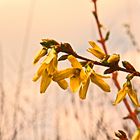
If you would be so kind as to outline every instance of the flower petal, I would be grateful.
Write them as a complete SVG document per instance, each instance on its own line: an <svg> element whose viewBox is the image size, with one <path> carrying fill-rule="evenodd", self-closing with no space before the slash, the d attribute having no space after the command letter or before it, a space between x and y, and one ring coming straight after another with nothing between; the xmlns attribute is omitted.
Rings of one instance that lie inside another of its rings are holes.
<svg viewBox="0 0 140 140"><path fill-rule="evenodd" d="M33 64L36 64L43 56L47 54L47 48L44 48L38 52L34 59Z"/></svg>
<svg viewBox="0 0 140 140"><path fill-rule="evenodd" d="M57 81L58 85L63 89L64 89L64 90L68 88L68 84L66 80L59 80L61 81Z"/></svg>
<svg viewBox="0 0 140 140"><path fill-rule="evenodd" d="M68 58L68 59L71 63L72 67L77 68L83 69L82 68L82 66L78 61L73 55L69 55Z"/></svg>
<svg viewBox="0 0 140 140"><path fill-rule="evenodd" d="M83 69L80 71L80 77L83 82L86 78L87 80L87 75Z"/></svg>
<svg viewBox="0 0 140 140"><path fill-rule="evenodd" d="M96 73L97 76L101 78L110 78L110 76L102 75Z"/></svg>
<svg viewBox="0 0 140 140"><path fill-rule="evenodd" d="M57 56L56 52L54 48L52 48L43 62L44 63L49 64L54 57Z"/></svg>
<svg viewBox="0 0 140 140"><path fill-rule="evenodd" d="M132 137L132 140L140 140L140 129L137 129Z"/></svg>
<svg viewBox="0 0 140 140"><path fill-rule="evenodd" d="M76 75L70 78L70 87L71 91L75 93L79 88L81 83L81 81L79 75Z"/></svg>
<svg viewBox="0 0 140 140"><path fill-rule="evenodd" d="M89 41L89 43L92 47L93 48L89 48L87 51L91 53L95 56L100 59L103 59L105 57L105 53L103 51L95 42L91 41Z"/></svg>
<svg viewBox="0 0 140 140"><path fill-rule="evenodd" d="M55 55L54 57L48 65L47 70L48 70L48 74L53 75L53 74L57 69L57 62L58 64L57 57Z"/></svg>
<svg viewBox="0 0 140 140"><path fill-rule="evenodd" d="M82 83L81 88L80 86L79 96L81 99L85 99L86 97L87 91L89 86L90 80L89 76L87 80L85 81L87 82Z"/></svg>
<svg viewBox="0 0 140 140"><path fill-rule="evenodd" d="M128 94L131 100L136 106L140 106L136 92L132 89L130 90L129 90Z"/></svg>
<svg viewBox="0 0 140 140"><path fill-rule="evenodd" d="M56 71L53 75L53 80L56 81L62 80L66 78L72 77L77 70L76 68L67 68L67 69L59 71Z"/></svg>
<svg viewBox="0 0 140 140"><path fill-rule="evenodd" d="M126 91L124 88L120 90L117 95L115 102L113 104L115 105L121 102L125 97L127 93L127 89Z"/></svg>
<svg viewBox="0 0 140 140"><path fill-rule="evenodd" d="M42 77L40 87L40 93L44 93L48 87L51 82L52 78L48 75L47 71L45 70L42 75Z"/></svg>
<svg viewBox="0 0 140 140"><path fill-rule="evenodd" d="M91 81L98 86L103 90L107 92L110 92L110 86L103 80L101 79L103 78L99 78L101 77L97 75L92 73L90 76L91 77Z"/></svg>
<svg viewBox="0 0 140 140"><path fill-rule="evenodd" d="M47 67L47 64L43 63L45 64L42 64L34 76L32 80L35 82L36 81L39 79L43 72Z"/></svg>

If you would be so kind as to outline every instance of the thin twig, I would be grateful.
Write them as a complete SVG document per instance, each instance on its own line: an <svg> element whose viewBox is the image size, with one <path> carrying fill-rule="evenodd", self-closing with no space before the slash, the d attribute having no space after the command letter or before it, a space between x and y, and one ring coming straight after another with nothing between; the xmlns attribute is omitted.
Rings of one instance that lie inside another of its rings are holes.
<svg viewBox="0 0 140 140"><path fill-rule="evenodd" d="M94 1L93 2L95 10L93 13L94 13L96 22L97 25L100 38L100 42L103 48L105 53L107 54L107 49L105 43L105 41L102 34L100 21L99 21L97 9L97 1L96 0ZM129 104L126 98L122 101L124 102L125 106L127 109L129 113L130 119L133 121L137 128L140 128L140 124L136 113L134 112L136 111L132 111L132 109ZM119 91L120 89L120 85L117 78L117 72L116 72L112 74L112 78L114 83Z"/></svg>
<svg viewBox="0 0 140 140"><path fill-rule="evenodd" d="M103 63L89 59L84 57L77 54L72 54L77 58L78 58L82 60L90 61L91 62L95 65L104 66L104 67L113 68L114 70L114 65L110 65L112 64L107 63ZM131 70L130 69L126 69L119 66L116 66L115 64L116 68L115 66L115 71L120 71L128 73L132 73L136 76L139 76L140 78L140 72Z"/></svg>

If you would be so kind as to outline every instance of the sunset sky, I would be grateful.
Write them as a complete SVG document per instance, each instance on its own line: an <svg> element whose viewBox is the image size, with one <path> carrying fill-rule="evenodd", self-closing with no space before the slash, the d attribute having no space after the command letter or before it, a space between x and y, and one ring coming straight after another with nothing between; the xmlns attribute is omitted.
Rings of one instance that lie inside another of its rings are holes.
<svg viewBox="0 0 140 140"><path fill-rule="evenodd" d="M35 84L32 81L32 77L36 70L37 70L38 66L33 66L32 62L34 57L36 53L41 47L39 43L42 38L51 38L56 40L59 42L69 42L78 53L88 56L86 50L89 46L88 41L92 40L96 41L98 39L98 35L96 26L94 18L92 14L93 6L92 2L89 0L0 0L0 78L0 82L4 83L4 87L6 91L8 102L13 104L14 93L18 84L20 66L24 72L23 74L22 87L21 85L23 94L20 96L24 97L30 101L32 105L36 104L32 98L34 95L38 97L38 102L41 102L46 95L39 95L28 93L31 92L39 93L39 82ZM103 31L105 34L108 30L111 32L110 39L107 43L108 48L110 53L121 53L122 58L130 60L140 71L140 66L139 62L140 58L140 54L137 52L137 48L140 48L140 0L98 0L98 5L99 17L104 27ZM134 47L126 33L126 29L124 28L123 24L129 24L131 28L132 33L134 34L137 45ZM62 97L60 94L60 103L68 96ZM53 99L49 94L48 98L52 100L48 104L52 104ZM5 74L1 75L2 71ZM65 128L63 124L60 125ZM72 126L74 130L75 126ZM77 138L81 139L80 136ZM50 89L50 91L55 89ZM71 137L76 137L75 135ZM63 114L60 115L63 117ZM3 79L1 78L3 75Z"/></svg>

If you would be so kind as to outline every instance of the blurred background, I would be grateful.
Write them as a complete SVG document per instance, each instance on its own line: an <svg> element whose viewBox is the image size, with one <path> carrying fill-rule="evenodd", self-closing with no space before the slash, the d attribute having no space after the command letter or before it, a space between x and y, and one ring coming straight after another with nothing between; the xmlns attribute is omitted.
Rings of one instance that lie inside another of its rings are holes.
<svg viewBox="0 0 140 140"><path fill-rule="evenodd" d="M0 140L76 140L111 140L114 136L114 131L121 129L129 132L130 137L134 130L134 125L128 120L123 121L122 117L127 116L127 110L124 109L123 103L122 103L115 107L111 104L114 101L117 90L110 79L109 81L112 88L112 92L108 94L103 93L99 88L92 84L90 86L86 100L82 101L79 99L78 94L74 95L69 90L63 91L54 83L50 85L45 94L41 95L39 92L39 82L35 83L32 82L32 78L39 65L33 66L33 59L37 51L41 49L40 41L43 38L55 39L59 42L67 42L71 44L74 49L82 55L92 57L92 56L85 51L89 46L88 41L91 40L97 41L98 35L95 20L92 14L93 4L90 0L7 0L0 0ZM121 58L128 60L134 64L139 71L140 69L139 59L140 57L140 48L139 44L140 36L140 0L98 0L98 5L99 15L101 22L104 26L104 34L109 30L111 32L109 41L107 43L109 53L113 53L113 52L121 54ZM139 93L140 80L138 78L133 81L135 87ZM125 74L120 73L119 79L121 83L125 81Z"/></svg>

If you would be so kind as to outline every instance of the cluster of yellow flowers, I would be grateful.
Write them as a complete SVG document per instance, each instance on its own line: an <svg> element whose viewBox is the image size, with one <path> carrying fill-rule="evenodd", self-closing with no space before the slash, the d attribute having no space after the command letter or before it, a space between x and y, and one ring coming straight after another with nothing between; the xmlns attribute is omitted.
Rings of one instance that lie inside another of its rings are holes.
<svg viewBox="0 0 140 140"><path fill-rule="evenodd" d="M115 101L114 104L115 105L119 103L125 98L126 94L128 94L128 95L134 104L134 105L139 106L140 106L140 104L139 104L137 95L135 91L132 87L132 85L130 81L128 79L126 83L124 83L123 87L118 93Z"/></svg>
<svg viewBox="0 0 140 140"><path fill-rule="evenodd" d="M108 76L103 76L96 73L91 67L90 63L88 63L83 67L79 61L72 55L70 55L66 58L70 61L72 67L63 70L59 70L57 69L58 61L58 54L57 49L61 46L57 44L59 43L53 43L55 44L50 44L46 47L47 46L43 46L42 50L40 51L39 52L34 59L34 64L36 64L42 57L46 55L46 57L42 63L36 74L34 75L33 80L33 81L37 81L41 76L40 93L44 93L48 87L51 82L52 81L53 81L57 82L59 86L63 89L67 89L68 85L67 81L64 79L69 78L70 78L70 87L71 91L75 93L78 89L79 91L79 95L81 99L85 99L86 97L86 95L90 81L96 84L97 85L103 90L107 92L110 92L110 88L108 84L102 79L104 78L108 78ZM96 56L98 57L102 56L101 55L97 48L95 48L95 52ZM49 42L49 40L44 40L43 38L43 42ZM94 52L90 48L90 50L93 54Z"/></svg>
<svg viewBox="0 0 140 140"><path fill-rule="evenodd" d="M43 47L35 57L34 60L34 64L36 64L41 58L45 56L45 58L41 64L41 65L37 72L33 77L33 81L37 81L41 76L40 93L44 93L52 81L57 82L60 87L64 90L68 88L68 84L66 80L68 77L70 80L70 88L73 93L77 92L79 89L79 96L81 99L85 99L89 85L90 81L100 87L103 91L108 92L110 92L110 86L102 79L107 78L109 78L109 76L100 75L93 70L94 62L92 61L87 61L86 64L82 65L77 59L75 54L76 54L68 43L60 44L53 40L45 39L43 39L41 43ZM102 50L95 42L89 40L89 44L93 47L86 50L95 56L100 59L100 62L110 64L110 65L117 66L120 59L120 57L118 54L114 54L110 56L106 55ZM133 103L137 106L139 106L138 99L136 94L132 87L130 80L127 80L123 87L118 93L115 101L114 104L115 105L122 101L128 92L128 94ZM67 68L63 70L58 70L58 53L61 52L67 53L65 60L66 59L68 59L71 64L72 68ZM65 44L67 44L69 48L65 48Z"/></svg>

